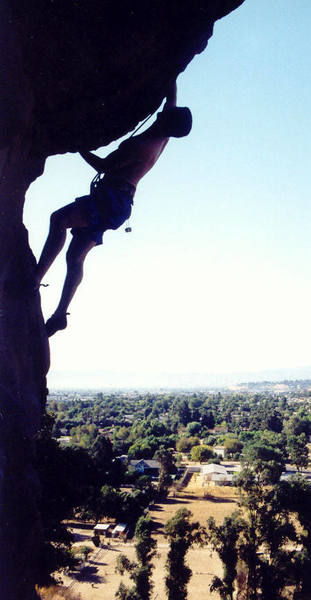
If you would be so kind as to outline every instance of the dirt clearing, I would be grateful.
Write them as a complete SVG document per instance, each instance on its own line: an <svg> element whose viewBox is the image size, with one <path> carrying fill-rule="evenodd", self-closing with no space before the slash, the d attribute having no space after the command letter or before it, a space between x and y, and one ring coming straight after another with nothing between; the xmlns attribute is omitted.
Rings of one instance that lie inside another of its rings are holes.
<svg viewBox="0 0 311 600"><path fill-rule="evenodd" d="M163 502L154 505L149 512L154 524L154 535L158 543L158 557L154 560L155 568L153 574L154 585L153 600L166 600L165 585L165 563L168 549L168 545L163 535L163 527L166 521L172 517L179 508L185 508L193 512L193 519L205 525L208 518L213 515L219 524L227 516L237 509L237 505L233 488L210 488L210 498L198 497L189 491L193 488L189 485L184 492L175 497L170 496ZM95 548L88 560L85 569L70 576L63 576L63 584L81 595L82 600L101 600L105 598L113 600L121 579L126 584L132 584L126 575L122 577L115 571L117 556L122 552L131 560L135 560L135 549L132 540L125 543L119 540L109 540L111 544L99 549ZM221 575L222 571L221 564L218 558L214 553L211 558L210 549L206 548L192 548L188 553L187 561L193 572L188 588L190 600L200 600L207 595L211 600L220 598L217 594L208 594L209 586L214 575ZM76 539L75 546L88 545L94 548L92 541L92 527L83 523L72 523L72 529ZM203 494L207 493L206 486ZM192 487L196 483L192 480Z"/></svg>

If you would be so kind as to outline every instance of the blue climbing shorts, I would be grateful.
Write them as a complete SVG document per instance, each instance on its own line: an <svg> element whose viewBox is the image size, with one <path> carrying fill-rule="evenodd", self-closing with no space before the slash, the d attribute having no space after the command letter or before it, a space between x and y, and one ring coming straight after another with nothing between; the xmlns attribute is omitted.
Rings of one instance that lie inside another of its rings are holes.
<svg viewBox="0 0 311 600"><path fill-rule="evenodd" d="M117 229L130 217L133 203L133 199L135 192L135 186L125 181L116 179L109 179L104 178L101 182L99 189L89 195L76 198L75 202L83 206L86 211L89 221L89 225L85 227L76 227L71 229L72 235L95 241L97 245L101 245L104 232L109 229Z"/></svg>

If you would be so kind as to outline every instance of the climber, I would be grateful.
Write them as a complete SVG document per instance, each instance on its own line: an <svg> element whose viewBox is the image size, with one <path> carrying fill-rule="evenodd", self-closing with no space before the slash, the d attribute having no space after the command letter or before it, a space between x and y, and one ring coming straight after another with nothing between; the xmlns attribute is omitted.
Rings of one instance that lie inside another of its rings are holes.
<svg viewBox="0 0 311 600"><path fill-rule="evenodd" d="M151 169L163 151L170 137L182 137L189 134L192 124L191 111L186 107L176 107L177 88L175 82L170 85L162 112L158 113L156 121L144 132L122 142L116 150L103 159L88 151L80 152L82 158L99 173L104 173L104 177L96 189L91 190L90 195L78 198L72 203L54 212L50 219L50 230L37 266L37 282L39 286L42 279L63 247L66 237L66 231L69 227L73 236L66 255L67 265L67 272L59 304L56 310L46 323L46 330L49 337L58 331L67 327L67 309L83 276L83 263L88 253L94 246L102 244L102 237L105 230L119 228L130 216L136 187L140 179Z"/></svg>

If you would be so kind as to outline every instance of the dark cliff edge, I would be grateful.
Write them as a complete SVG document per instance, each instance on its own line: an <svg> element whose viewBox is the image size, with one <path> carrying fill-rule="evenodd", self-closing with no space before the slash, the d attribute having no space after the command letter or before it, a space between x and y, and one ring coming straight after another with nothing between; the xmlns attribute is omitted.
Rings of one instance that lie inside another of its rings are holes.
<svg viewBox="0 0 311 600"><path fill-rule="evenodd" d="M0 7L0 68L2 84L0 95L0 332L0 580L1 600L28 600L36 598L34 584L37 578L36 568L41 536L40 517L37 506L40 488L33 465L35 435L46 400L46 376L49 366L49 349L42 316L39 293L35 291L33 279L36 262L29 247L27 232L23 225L23 205L27 187L43 172L45 159L52 154L96 148L107 144L130 131L142 120L157 109L163 100L168 83L184 70L195 55L205 50L211 24L242 4L244 0L155 0L149 3L140 0L3 0Z"/></svg>

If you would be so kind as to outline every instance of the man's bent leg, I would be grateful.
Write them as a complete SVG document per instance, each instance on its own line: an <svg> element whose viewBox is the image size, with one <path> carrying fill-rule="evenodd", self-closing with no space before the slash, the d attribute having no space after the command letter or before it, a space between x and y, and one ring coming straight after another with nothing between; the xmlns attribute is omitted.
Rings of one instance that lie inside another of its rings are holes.
<svg viewBox="0 0 311 600"><path fill-rule="evenodd" d="M48 270L63 247L66 239L66 229L72 227L83 227L88 224L87 219L82 209L76 204L76 203L72 203L56 211L51 215L50 222L50 230L39 260L37 267L37 281L40 282Z"/></svg>
<svg viewBox="0 0 311 600"><path fill-rule="evenodd" d="M89 251L96 245L95 241L81 235L74 235L68 249L66 257L67 263L67 271L65 280L59 304L55 312L46 324L47 332L50 337L52 335L57 331L61 329L65 329L67 325L66 313L70 303L83 277L83 267L84 261Z"/></svg>

